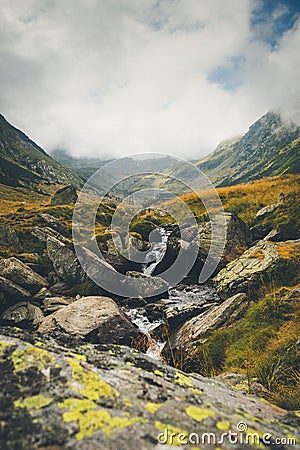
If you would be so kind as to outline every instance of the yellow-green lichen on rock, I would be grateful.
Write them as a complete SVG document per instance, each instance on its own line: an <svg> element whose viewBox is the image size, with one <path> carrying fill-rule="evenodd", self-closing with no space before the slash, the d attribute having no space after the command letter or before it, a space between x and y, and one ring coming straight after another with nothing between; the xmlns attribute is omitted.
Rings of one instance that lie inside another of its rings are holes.
<svg viewBox="0 0 300 450"><path fill-rule="evenodd" d="M199 422L200 422L210 417L214 417L215 416L215 412L212 410L208 408L197 407L192 405L186 408L186 413L195 420Z"/></svg>
<svg viewBox="0 0 300 450"><path fill-rule="evenodd" d="M58 404L59 408L69 410L63 413L63 418L64 422L77 422L80 431L76 434L76 438L80 440L86 437L91 437L94 432L100 430L108 437L111 437L113 430L125 428L139 422L145 422L145 419L138 417L117 417L111 416L109 412L103 409L95 409L96 405L93 401L86 399L67 399L63 402Z"/></svg>
<svg viewBox="0 0 300 450"><path fill-rule="evenodd" d="M28 369L30 367L36 367L41 370L48 364L52 363L54 360L48 351L31 345L23 349L16 349L11 355L11 359L14 363L15 371L18 372Z"/></svg>
<svg viewBox="0 0 300 450"><path fill-rule="evenodd" d="M192 381L188 376L184 374L180 371L176 371L175 380L175 382L179 384L180 386L187 387L191 387L193 386L193 382Z"/></svg>
<svg viewBox="0 0 300 450"><path fill-rule="evenodd" d="M156 414L154 413L163 405L160 403L154 403L150 402L148 403L143 407L152 414Z"/></svg>
<svg viewBox="0 0 300 450"><path fill-rule="evenodd" d="M14 402L14 406L16 407L25 408L29 410L33 409L37 410L49 405L53 400L50 398L48 398L41 394L33 396L29 397L28 397L24 399L23 400L19 399Z"/></svg>
<svg viewBox="0 0 300 450"><path fill-rule="evenodd" d="M110 398L114 398L120 394L115 390L107 383L101 379L97 373L90 369L84 368L78 360L67 358L72 371L72 381L70 382L70 386L74 392L78 392L90 400L98 400L102 397Z"/></svg>

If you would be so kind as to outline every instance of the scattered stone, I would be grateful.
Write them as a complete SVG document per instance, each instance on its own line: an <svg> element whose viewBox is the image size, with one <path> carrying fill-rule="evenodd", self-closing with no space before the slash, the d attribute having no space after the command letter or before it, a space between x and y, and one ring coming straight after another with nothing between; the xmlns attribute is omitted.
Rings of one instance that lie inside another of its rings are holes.
<svg viewBox="0 0 300 450"><path fill-rule="evenodd" d="M268 205L260 209L257 213L255 217L256 218L260 218L264 217L269 214L273 212L273 211L279 207L280 207L281 203L274 203L276 204Z"/></svg>
<svg viewBox="0 0 300 450"><path fill-rule="evenodd" d="M4 324L14 326L18 326L31 329L32 328L39 325L43 318L44 317L41 309L34 305L29 302L21 302L14 305L9 308L2 314L1 319Z"/></svg>
<svg viewBox="0 0 300 450"><path fill-rule="evenodd" d="M25 264L16 258L12 257L10 258L0 260L0 274L14 283L20 286L28 291L33 295L37 293L42 287L48 287L48 281Z"/></svg>
<svg viewBox="0 0 300 450"><path fill-rule="evenodd" d="M29 299L31 296L30 292L29 292L11 281L1 276L0 277L0 312L4 310L11 305L25 299Z"/></svg>
<svg viewBox="0 0 300 450"><path fill-rule="evenodd" d="M69 185L60 189L56 192L51 200L51 204L52 206L69 204L76 203L78 197L76 189L74 186Z"/></svg>
<svg viewBox="0 0 300 450"><path fill-rule="evenodd" d="M107 297L84 297L76 301L46 317L41 324L38 331L42 333L48 333L52 331L62 331L68 334L87 339L95 343L100 343L104 344L109 343L129 345L133 345L135 340L137 342L142 336L138 329L132 324L127 316L121 311L113 300Z"/></svg>
<svg viewBox="0 0 300 450"><path fill-rule="evenodd" d="M51 215L46 213L44 213L39 214L39 215L48 226L61 234L65 236L70 236L70 231L69 229L62 221Z"/></svg>
<svg viewBox="0 0 300 450"><path fill-rule="evenodd" d="M221 304L211 308L199 315L189 320L176 332L171 341L171 345L173 349L186 349L197 343L201 342L212 331L224 326L228 327L230 325L244 314L248 306L246 294L240 293L229 298Z"/></svg>
<svg viewBox="0 0 300 450"><path fill-rule="evenodd" d="M160 277L156 277L139 272L133 271L126 272L127 280L127 284L129 288L136 292L136 294L132 296L142 297L145 299L155 298L156 299L168 296L168 290L169 286L168 283L161 278ZM130 278L134 279L133 280L132 285L130 282ZM136 283L136 279L140 280Z"/></svg>

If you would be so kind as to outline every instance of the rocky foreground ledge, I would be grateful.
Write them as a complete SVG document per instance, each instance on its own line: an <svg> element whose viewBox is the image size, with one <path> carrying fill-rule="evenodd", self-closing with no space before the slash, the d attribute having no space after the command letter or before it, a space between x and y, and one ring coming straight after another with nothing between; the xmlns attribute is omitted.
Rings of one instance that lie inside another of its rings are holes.
<svg viewBox="0 0 300 450"><path fill-rule="evenodd" d="M158 362L135 350L124 346L113 346L95 345L61 336L60 341L13 328L1 327L0 332L0 449L5 450L19 450L42 449L53 450L68 449L97 450L167 449L186 444L189 433L192 442L182 447L195 450L202 448L245 449L270 447L276 449L300 448L300 415L280 409L257 398L232 389L217 381L192 374L187 374ZM223 433L235 433L244 427L248 430L238 432L239 445L234 434L231 442ZM276 439L281 439L282 444L270 445ZM203 438L203 433L213 433ZM161 444L156 440L160 434ZM220 443L222 432L224 443Z"/></svg>

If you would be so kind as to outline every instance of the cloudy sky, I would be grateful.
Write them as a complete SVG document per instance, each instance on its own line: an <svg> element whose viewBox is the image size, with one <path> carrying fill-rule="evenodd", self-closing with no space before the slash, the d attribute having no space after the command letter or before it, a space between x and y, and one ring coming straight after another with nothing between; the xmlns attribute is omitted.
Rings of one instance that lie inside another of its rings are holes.
<svg viewBox="0 0 300 450"><path fill-rule="evenodd" d="M48 151L58 147L67 149L74 155L109 157L139 152L164 152L191 158L199 158L212 150L221 140L241 134L260 116L270 109L284 104L286 116L293 114L292 108L288 108L299 91L300 69L300 0L59 0L0 0L1 11L0 18L0 110L10 122L21 129Z"/></svg>

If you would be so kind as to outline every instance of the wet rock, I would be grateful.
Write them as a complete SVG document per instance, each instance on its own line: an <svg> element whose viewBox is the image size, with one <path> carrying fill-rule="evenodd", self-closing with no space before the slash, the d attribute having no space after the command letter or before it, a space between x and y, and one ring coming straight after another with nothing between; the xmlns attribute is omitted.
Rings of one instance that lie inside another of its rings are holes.
<svg viewBox="0 0 300 450"><path fill-rule="evenodd" d="M37 293L42 287L48 286L47 280L16 258L12 257L10 258L0 260L0 274L14 283L27 290L33 295Z"/></svg>
<svg viewBox="0 0 300 450"><path fill-rule="evenodd" d="M132 344L134 340L138 341L142 336L134 325L130 321L125 314L121 311L113 300L107 297L84 297L76 301L46 317L40 325L38 331L42 333L48 333L52 331L62 331L65 333L90 340L97 343Z"/></svg>
<svg viewBox="0 0 300 450"><path fill-rule="evenodd" d="M236 433L238 423L245 422L249 433L267 434L276 437L295 437L299 440L300 418L295 413L289 412L231 388L216 380L182 372L126 347L93 345L70 340L63 345L50 338L3 328L0 338L1 344L0 367L0 446L4 449L17 450L40 449L63 450L130 450L134 448L146 450L163 447L170 450L173 432L173 444L178 447L180 437L187 443L187 436L193 433L201 437L203 433L214 433L218 441L226 429ZM184 446L188 449L198 447L208 450L218 445L194 442ZM224 449L246 448L244 444L238 445L225 437ZM169 445L158 444L158 434L162 439L166 429ZM281 449L292 450L298 447L291 444L282 444ZM251 439L247 449L251 450L257 448Z"/></svg>
<svg viewBox="0 0 300 450"><path fill-rule="evenodd" d="M160 277L156 277L139 272L135 271L128 271L126 274L128 278L127 281L128 286L133 292L136 291L136 294L131 296L141 296L145 299L155 299L164 297L168 296L168 290L169 286L168 283L161 278ZM137 285L134 281L131 285L130 278L134 280L138 279L139 281Z"/></svg>
<svg viewBox="0 0 300 450"><path fill-rule="evenodd" d="M29 302L21 302L14 305L9 308L1 315L1 319L2 323L13 326L18 326L31 329L32 328L39 325L43 318L44 317L41 309L34 305Z"/></svg>
<svg viewBox="0 0 300 450"><path fill-rule="evenodd" d="M199 315L189 320L176 332L171 341L171 345L173 349L186 349L198 342L201 342L212 331L224 326L228 326L243 315L248 306L247 298L245 294L241 293L229 298L221 304L213 307Z"/></svg>
<svg viewBox="0 0 300 450"><path fill-rule="evenodd" d="M11 305L25 299L29 299L31 297L31 293L11 281L4 278L4 277L0 276L0 312L1 312Z"/></svg>
<svg viewBox="0 0 300 450"><path fill-rule="evenodd" d="M227 266L218 273L214 280L216 284L218 294L223 298L225 298L238 292L243 292L252 297L256 296L259 288L265 283L268 283L274 274L276 274L277 281L282 277L286 277L285 273L291 273L292 261L289 263L288 253L292 254L289 247L296 247L300 245L300 240L288 241L282 244L282 251L278 244L263 240L258 243L246 251L237 259L227 264ZM282 256L281 252L286 252L287 256Z"/></svg>
<svg viewBox="0 0 300 450"><path fill-rule="evenodd" d="M69 204L76 203L78 197L76 189L74 186L68 185L58 190L55 194L51 200L51 204L52 206Z"/></svg>

